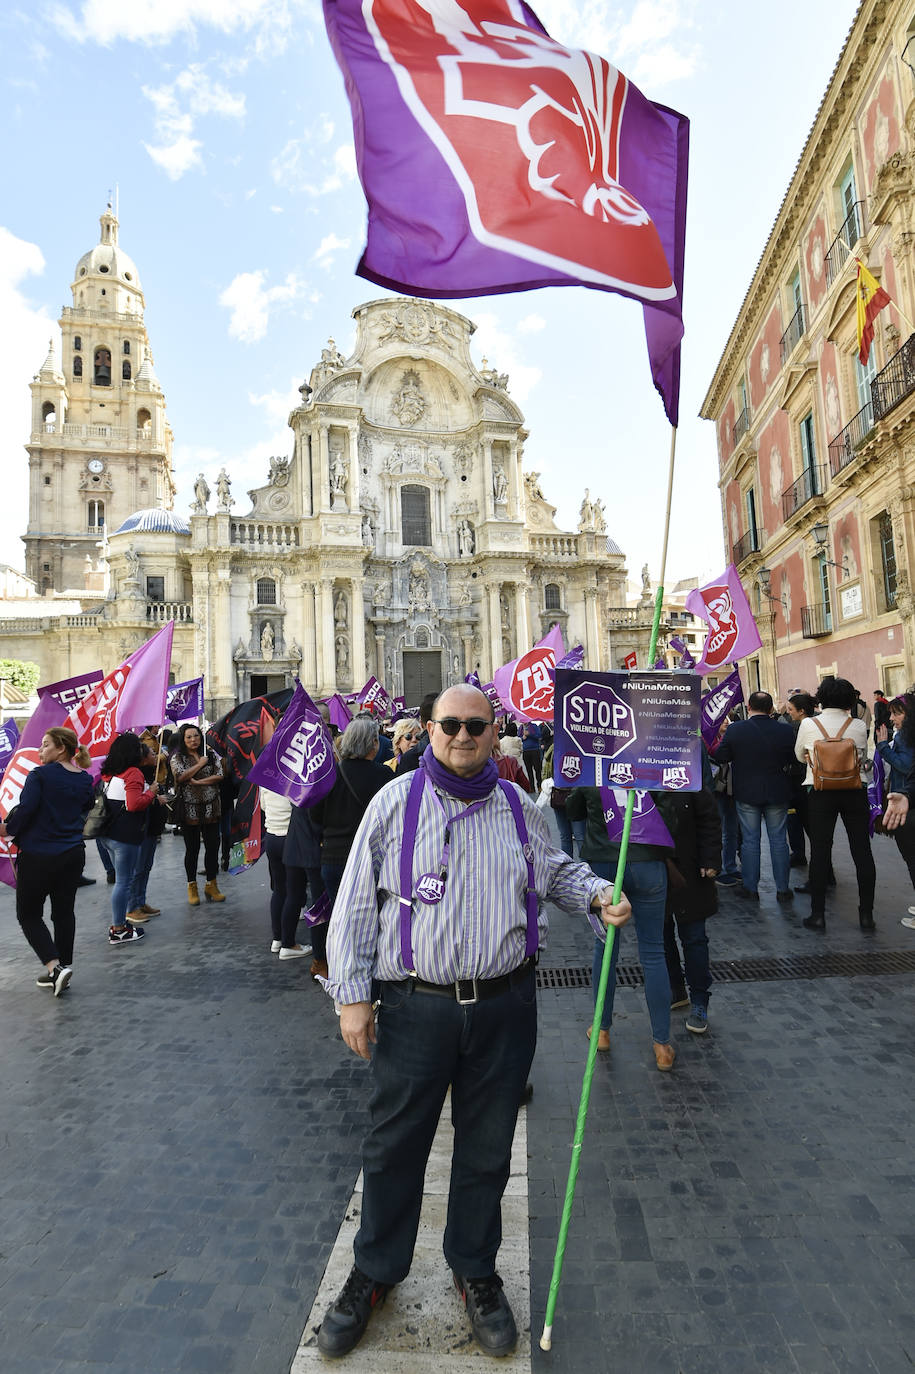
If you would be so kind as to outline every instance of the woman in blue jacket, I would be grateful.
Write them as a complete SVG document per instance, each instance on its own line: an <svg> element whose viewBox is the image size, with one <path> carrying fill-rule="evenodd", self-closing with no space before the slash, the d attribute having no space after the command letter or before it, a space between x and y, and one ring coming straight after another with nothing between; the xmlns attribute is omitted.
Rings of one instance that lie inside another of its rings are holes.
<svg viewBox="0 0 915 1374"><path fill-rule="evenodd" d="M75 731L59 726L45 732L39 751L39 764L26 778L18 805L12 809L5 825L0 824L0 836L11 836L19 848L16 870L16 915L24 934L46 970L37 980L38 986L52 988L57 997L67 988L71 977L75 934L75 895L86 858L82 829L93 800L92 781L84 770L91 761L86 749L79 747ZM53 940L44 920L44 902L49 898L54 936Z"/></svg>

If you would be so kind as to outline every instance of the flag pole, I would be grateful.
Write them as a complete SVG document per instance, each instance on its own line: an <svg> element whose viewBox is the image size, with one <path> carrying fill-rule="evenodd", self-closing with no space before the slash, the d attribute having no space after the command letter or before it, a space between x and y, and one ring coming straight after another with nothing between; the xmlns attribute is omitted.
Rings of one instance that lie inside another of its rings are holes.
<svg viewBox="0 0 915 1374"><path fill-rule="evenodd" d="M549 1351L552 1345L552 1331L579 1168L594 1069L598 1050L598 1039L607 990L615 936L615 927L608 926L605 944L577 1116L566 1188L542 1333L539 1343L542 1350ZM662 608L671 516L677 428L672 425L664 529L659 583L657 588L648 656L649 668L655 660ZM636 793L630 789L627 799L613 890L613 903L620 902Z"/></svg>

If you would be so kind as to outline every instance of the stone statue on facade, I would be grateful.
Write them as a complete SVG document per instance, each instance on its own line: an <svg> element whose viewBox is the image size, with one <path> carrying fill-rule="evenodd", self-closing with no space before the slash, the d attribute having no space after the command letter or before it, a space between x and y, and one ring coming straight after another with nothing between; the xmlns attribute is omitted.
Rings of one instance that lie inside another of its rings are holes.
<svg viewBox="0 0 915 1374"><path fill-rule="evenodd" d="M207 514L207 504L210 497L211 493L203 473L201 471L196 480L194 486L195 501L192 509L194 513Z"/></svg>
<svg viewBox="0 0 915 1374"><path fill-rule="evenodd" d="M260 638L260 646L261 656L264 661L271 661L274 655L275 639L272 624L268 621L263 626Z"/></svg>
<svg viewBox="0 0 915 1374"><path fill-rule="evenodd" d="M342 676L347 672L349 664L349 652L347 640L344 635L337 635L335 642L335 660L337 673Z"/></svg>
<svg viewBox="0 0 915 1374"><path fill-rule="evenodd" d="M336 630L345 630L348 626L348 609L345 595L343 591L339 591L334 601L334 622Z"/></svg>
<svg viewBox="0 0 915 1374"><path fill-rule="evenodd" d="M587 487L580 508L578 528L578 532L589 532L593 527L593 508L590 498L589 489Z"/></svg>
<svg viewBox="0 0 915 1374"><path fill-rule="evenodd" d="M645 563L641 571L642 591L641 595L643 599L650 599L651 595L651 582L649 565Z"/></svg>
<svg viewBox="0 0 915 1374"><path fill-rule="evenodd" d="M365 548L370 550L374 548L375 535L371 517L367 514L363 516L362 525L362 541Z"/></svg>
<svg viewBox="0 0 915 1374"><path fill-rule="evenodd" d="M333 452L331 467L331 509L346 508L346 489L348 473L347 465L342 449L337 449Z"/></svg>
<svg viewBox="0 0 915 1374"><path fill-rule="evenodd" d="M289 476L289 457L276 456L270 458L270 465L268 479L269 484L276 487L282 487L288 484Z"/></svg>
<svg viewBox="0 0 915 1374"><path fill-rule="evenodd" d="M473 555L475 551L475 539L473 527L467 519L461 521L458 527L458 536L459 552L461 557L469 557Z"/></svg>
<svg viewBox="0 0 915 1374"><path fill-rule="evenodd" d="M234 502L231 496L231 482L223 466L218 476L216 485L217 497L217 508L220 512L229 513Z"/></svg>
<svg viewBox="0 0 915 1374"><path fill-rule="evenodd" d="M504 468L500 463L496 463L493 470L493 493L496 506L505 506L507 499L508 487L507 480Z"/></svg>
<svg viewBox="0 0 915 1374"><path fill-rule="evenodd" d="M429 603L429 594L427 577L422 564L415 563L411 569L409 585L409 605L412 610L419 611L428 609Z"/></svg>
<svg viewBox="0 0 915 1374"><path fill-rule="evenodd" d="M601 534L606 533L605 506L602 501L596 500L592 505L592 520L594 532Z"/></svg>
<svg viewBox="0 0 915 1374"><path fill-rule="evenodd" d="M321 365L332 370L341 370L345 365L345 361L336 346L334 339L332 337L328 339L328 346L322 350L321 359Z"/></svg>
<svg viewBox="0 0 915 1374"><path fill-rule="evenodd" d="M411 427L419 422L426 410L426 402L420 387L418 374L411 369L402 376L400 387L391 406L392 413L402 426Z"/></svg>
<svg viewBox="0 0 915 1374"><path fill-rule="evenodd" d="M127 580L136 582L139 578L140 564L140 557L131 543L125 553L125 561L127 569Z"/></svg>

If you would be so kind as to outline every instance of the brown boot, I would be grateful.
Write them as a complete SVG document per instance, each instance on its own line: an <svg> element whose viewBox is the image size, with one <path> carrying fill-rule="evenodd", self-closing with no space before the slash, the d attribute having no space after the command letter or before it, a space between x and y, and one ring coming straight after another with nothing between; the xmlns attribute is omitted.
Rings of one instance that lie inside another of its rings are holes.
<svg viewBox="0 0 915 1374"><path fill-rule="evenodd" d="M200 899L197 882L193 881L188 883L188 901L191 906L198 906L200 903Z"/></svg>
<svg viewBox="0 0 915 1374"><path fill-rule="evenodd" d="M672 1070L675 1058L675 1051L672 1044L662 1044L657 1042L653 1042L653 1046L657 1068L663 1072Z"/></svg>
<svg viewBox="0 0 915 1374"><path fill-rule="evenodd" d="M149 916L144 912L142 907L140 907L126 914L126 921L132 925L143 924L149 920Z"/></svg>
<svg viewBox="0 0 915 1374"><path fill-rule="evenodd" d="M312 978L323 977L328 978L328 966L326 960L315 959L312 963L309 971Z"/></svg>
<svg viewBox="0 0 915 1374"><path fill-rule="evenodd" d="M219 891L216 878L205 883L204 894L208 901L221 902L225 900L225 895Z"/></svg>

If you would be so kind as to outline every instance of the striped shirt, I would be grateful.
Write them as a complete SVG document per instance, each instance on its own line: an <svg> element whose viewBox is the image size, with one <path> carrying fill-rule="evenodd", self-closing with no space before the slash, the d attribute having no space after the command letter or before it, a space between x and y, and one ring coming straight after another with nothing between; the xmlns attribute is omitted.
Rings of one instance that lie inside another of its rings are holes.
<svg viewBox="0 0 915 1374"><path fill-rule="evenodd" d="M514 970L525 958L527 868L509 803L498 786L480 809L466 819L450 824L450 857L444 897L436 906L413 900L412 939L416 976L426 981L445 985L459 978L492 978ZM341 1005L371 1000L371 979L401 980L409 976L400 949L400 857L407 797L414 776L410 773L394 780L372 798L355 838L336 899L327 941L329 972L326 989ZM604 934L603 922L588 911L592 899L608 885L585 864L576 862L553 846L545 819L522 789L518 788L533 854L535 886L540 902L550 900L567 912L587 914L597 932ZM414 888L421 875L440 872L446 822L427 785L418 821L413 861ZM463 802L436 790L449 823L465 809ZM541 948L546 942L548 924L541 905L538 921Z"/></svg>

